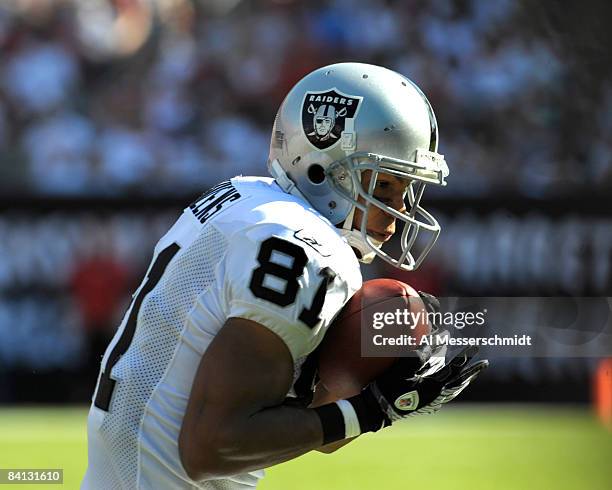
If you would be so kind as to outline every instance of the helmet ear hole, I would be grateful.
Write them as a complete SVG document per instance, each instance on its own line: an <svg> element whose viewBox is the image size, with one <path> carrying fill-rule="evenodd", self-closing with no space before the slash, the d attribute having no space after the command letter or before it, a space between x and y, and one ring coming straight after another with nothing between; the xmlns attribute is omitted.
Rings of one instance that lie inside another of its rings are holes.
<svg viewBox="0 0 612 490"><path fill-rule="evenodd" d="M320 184L324 182L326 178L324 168L319 164L313 164L308 167L307 173L308 179L314 184Z"/></svg>

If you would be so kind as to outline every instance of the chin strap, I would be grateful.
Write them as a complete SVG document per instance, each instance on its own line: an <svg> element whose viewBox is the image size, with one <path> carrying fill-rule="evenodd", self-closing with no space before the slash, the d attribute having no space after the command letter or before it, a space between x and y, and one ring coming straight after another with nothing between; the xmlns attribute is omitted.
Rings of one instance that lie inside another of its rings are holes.
<svg viewBox="0 0 612 490"><path fill-rule="evenodd" d="M376 256L376 254L368 244L364 240L360 231L355 229L349 230L342 229L341 234L355 251L359 261L366 264L370 264ZM378 248L382 247L383 242L380 242L370 237L370 239L374 245Z"/></svg>
<svg viewBox="0 0 612 490"><path fill-rule="evenodd" d="M289 178L277 159L268 162L268 168L269 172L273 177L276 181L279 186L286 192L292 195L308 202L305 196L299 190L296 186L294 182Z"/></svg>

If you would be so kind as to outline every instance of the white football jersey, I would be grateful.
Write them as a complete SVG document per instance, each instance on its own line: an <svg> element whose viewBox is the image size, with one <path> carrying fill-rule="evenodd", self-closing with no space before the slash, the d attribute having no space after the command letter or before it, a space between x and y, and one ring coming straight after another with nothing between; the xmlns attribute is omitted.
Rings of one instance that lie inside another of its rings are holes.
<svg viewBox="0 0 612 490"><path fill-rule="evenodd" d="M198 365L209 344L229 317L242 317L258 322L273 331L285 342L293 357L296 378L303 359L318 346L333 318L361 285L359 265L353 251L332 225L306 202L282 191L272 178L237 177L212 188L188 208L155 247L152 263L102 361L101 373L88 417L88 468L82 484L83 489L239 489L255 487L264 470L237 475L227 479L197 482L190 479L181 465L178 452L178 436Z"/></svg>

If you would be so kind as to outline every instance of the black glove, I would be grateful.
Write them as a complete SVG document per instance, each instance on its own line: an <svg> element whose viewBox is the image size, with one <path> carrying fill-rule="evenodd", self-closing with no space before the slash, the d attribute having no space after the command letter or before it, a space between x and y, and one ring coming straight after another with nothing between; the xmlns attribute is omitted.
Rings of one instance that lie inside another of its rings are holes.
<svg viewBox="0 0 612 490"><path fill-rule="evenodd" d="M443 358L431 357L416 373L406 372L406 362L401 359L376 380L367 386L359 396L347 400L354 405L360 405L361 410L356 410L360 422L361 432L378 430L398 420L415 415L434 413L464 390L489 364L487 359L468 365L477 351L477 347L471 346L462 351L447 364L439 361Z"/></svg>

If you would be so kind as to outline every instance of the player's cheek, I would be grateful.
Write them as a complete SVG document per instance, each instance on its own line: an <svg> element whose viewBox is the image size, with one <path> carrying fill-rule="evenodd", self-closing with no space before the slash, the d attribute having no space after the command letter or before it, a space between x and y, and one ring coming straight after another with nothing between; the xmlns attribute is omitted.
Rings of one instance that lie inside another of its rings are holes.
<svg viewBox="0 0 612 490"><path fill-rule="evenodd" d="M388 232L387 228L392 225L394 221L393 217L376 206L369 205L368 220L368 229L374 229L380 231L384 230Z"/></svg>

